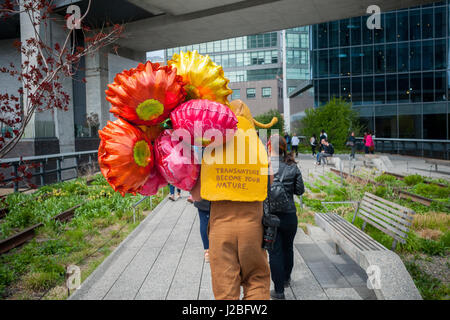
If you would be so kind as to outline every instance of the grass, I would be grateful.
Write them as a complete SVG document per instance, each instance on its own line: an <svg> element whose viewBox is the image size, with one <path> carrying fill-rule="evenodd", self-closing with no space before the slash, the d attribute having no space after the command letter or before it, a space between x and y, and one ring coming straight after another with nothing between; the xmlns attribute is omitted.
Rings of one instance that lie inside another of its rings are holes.
<svg viewBox="0 0 450 320"><path fill-rule="evenodd" d="M448 300L450 297L450 288L448 284L444 284L438 279L430 275L425 272L413 261L406 261L405 266L412 277L416 286L424 299L427 300L435 300L444 299Z"/></svg>
<svg viewBox="0 0 450 320"><path fill-rule="evenodd" d="M124 197L114 192L102 175L97 175L91 186L87 186L83 178L76 180L43 187L33 195L11 195L6 199L11 209L5 220L0 226L3 237L29 225L30 223L43 222L44 226L38 229L36 238L20 248L14 249L8 253L0 256L0 298L13 298L27 297L35 299L40 297L49 290L49 297L59 299L67 297L67 293L64 289L65 271L67 266L72 264L79 265L82 270L82 280L89 275L95 268L139 223L144 217L142 212L154 208L163 198L163 194L155 195L151 204L149 199L144 200L137 210L137 221L133 224L133 212L129 207L143 197L128 195ZM88 201L77 209L72 220L66 223L56 222L50 219L54 215L81 201ZM17 206L22 200L29 200L23 205Z"/></svg>

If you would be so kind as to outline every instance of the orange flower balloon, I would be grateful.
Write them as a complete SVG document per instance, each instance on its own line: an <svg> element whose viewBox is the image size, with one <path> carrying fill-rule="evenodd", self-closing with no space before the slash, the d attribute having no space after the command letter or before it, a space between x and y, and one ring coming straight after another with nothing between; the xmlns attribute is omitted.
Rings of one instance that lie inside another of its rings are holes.
<svg viewBox="0 0 450 320"><path fill-rule="evenodd" d="M151 126L160 123L168 117L169 112L185 99L184 83L181 76L177 76L176 69L169 66L162 67L157 63L148 62L144 64L140 64L136 67L129 70L125 70L121 73L117 74L112 84L108 84L108 90L105 91L107 100L112 104L110 112L134 124Z"/></svg>
<svg viewBox="0 0 450 320"><path fill-rule="evenodd" d="M126 193L136 194L142 188L149 176L154 163L153 149L150 141L144 133L144 132L125 121L121 119L111 122L109 121L105 127L99 131L101 141L98 154L99 165L102 173L114 190L119 192L123 195Z"/></svg>

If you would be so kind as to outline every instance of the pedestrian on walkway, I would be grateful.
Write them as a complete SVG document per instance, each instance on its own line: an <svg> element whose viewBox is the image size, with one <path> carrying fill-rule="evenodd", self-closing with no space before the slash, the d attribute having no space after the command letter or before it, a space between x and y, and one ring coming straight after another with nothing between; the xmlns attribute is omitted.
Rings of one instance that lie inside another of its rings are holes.
<svg viewBox="0 0 450 320"><path fill-rule="evenodd" d="M374 154L374 144L372 136L370 130L367 134L367 136L365 138L365 153L368 154Z"/></svg>
<svg viewBox="0 0 450 320"><path fill-rule="evenodd" d="M350 159L355 159L356 143L355 133L353 132L351 132L351 134L347 141L347 146L351 148Z"/></svg>
<svg viewBox="0 0 450 320"><path fill-rule="evenodd" d="M169 184L169 185L170 194L169 199L173 201L177 200L175 198L175 187L173 185ZM181 196L181 189L177 188L177 195L179 199Z"/></svg>
<svg viewBox="0 0 450 320"><path fill-rule="evenodd" d="M314 133L310 139L310 143L312 152L312 156L314 157L316 153L315 148L316 150L317 144L317 139L315 134Z"/></svg>
<svg viewBox="0 0 450 320"><path fill-rule="evenodd" d="M300 142L300 140L296 134L294 134L291 141L292 145L292 152L296 152L295 153L296 158L298 155L298 146Z"/></svg>
<svg viewBox="0 0 450 320"><path fill-rule="evenodd" d="M209 263L209 241L207 231L210 215L210 201L204 200L203 199L199 201L194 201L194 205L198 210L199 217L200 223L200 234L201 236L204 249L204 254L205 262Z"/></svg>
<svg viewBox="0 0 450 320"><path fill-rule="evenodd" d="M272 279L275 289L270 292L272 299L285 299L284 289L290 285L290 277L294 263L293 252L293 243L297 230L298 221L296 213L296 208L293 196L304 194L304 186L301 173L292 154L287 153L287 145L285 139L277 135L273 135L270 139L271 145L275 145L275 139L279 139L279 150L274 150L269 147L270 159L274 176L272 185L275 186L275 182L280 182L284 189L287 201L283 203L276 203L276 205L270 200L277 196L275 189L269 189L268 199L264 203L265 212L279 216L280 221L273 249L269 251L269 260Z"/></svg>

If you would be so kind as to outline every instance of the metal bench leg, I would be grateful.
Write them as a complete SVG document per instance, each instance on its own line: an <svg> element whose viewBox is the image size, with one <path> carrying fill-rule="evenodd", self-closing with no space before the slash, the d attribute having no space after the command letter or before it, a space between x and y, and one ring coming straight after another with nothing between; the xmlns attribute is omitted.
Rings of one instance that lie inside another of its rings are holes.
<svg viewBox="0 0 450 320"><path fill-rule="evenodd" d="M336 255L340 255L341 254L341 250L337 243L335 243L335 253Z"/></svg>
<svg viewBox="0 0 450 320"><path fill-rule="evenodd" d="M395 238L392 244L392 251L395 251L396 245L397 245L397 241Z"/></svg>
<svg viewBox="0 0 450 320"><path fill-rule="evenodd" d="M362 226L361 230L364 231L367 223L365 221Z"/></svg>

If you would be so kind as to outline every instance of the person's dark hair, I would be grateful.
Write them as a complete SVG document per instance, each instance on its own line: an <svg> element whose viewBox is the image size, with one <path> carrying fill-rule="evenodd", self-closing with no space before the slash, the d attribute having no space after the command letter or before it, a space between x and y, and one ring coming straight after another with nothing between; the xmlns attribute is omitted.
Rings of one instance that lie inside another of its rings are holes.
<svg viewBox="0 0 450 320"><path fill-rule="evenodd" d="M285 139L281 136L277 134L275 134L270 137L269 141L270 145L274 145L277 138L278 140L279 148L278 152L278 156L280 157L282 161L288 165L296 163L295 159L293 155L293 152L288 153L287 150L287 143Z"/></svg>
<svg viewBox="0 0 450 320"><path fill-rule="evenodd" d="M311 136L314 137L316 140L316 135L314 134Z"/></svg>
<svg viewBox="0 0 450 320"><path fill-rule="evenodd" d="M321 133L325 133L324 128L323 130L322 128Z"/></svg>

